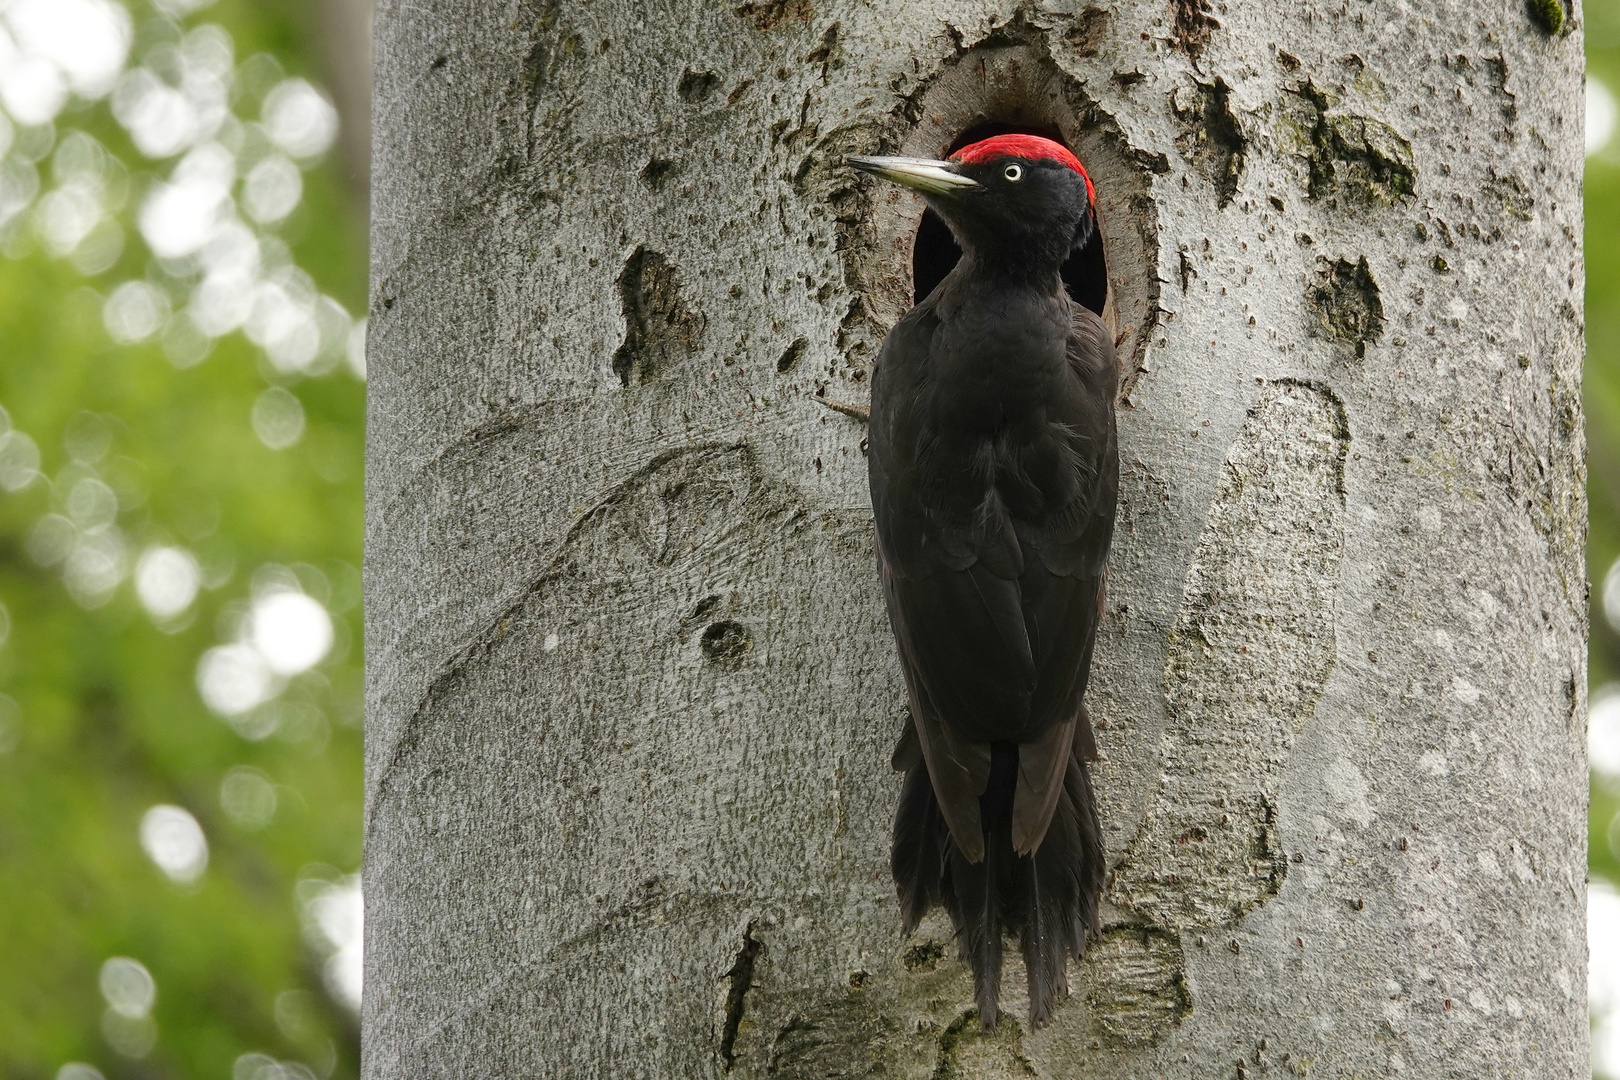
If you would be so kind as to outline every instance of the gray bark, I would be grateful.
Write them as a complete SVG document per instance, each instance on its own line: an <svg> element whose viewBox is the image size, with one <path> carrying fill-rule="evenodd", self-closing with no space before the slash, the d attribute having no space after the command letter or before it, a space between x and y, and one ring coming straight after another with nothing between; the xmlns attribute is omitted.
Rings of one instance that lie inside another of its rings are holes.
<svg viewBox="0 0 1620 1080"><path fill-rule="evenodd" d="M1550 35L1519 0L1204 6L1202 0L874 5L841 0L381 2L378 11L368 500L367 1077L1585 1077L1585 517L1581 413L1581 44L1576 17ZM1016 962L1005 975L1007 1018L993 1035L972 1023L970 982L941 916L903 940L886 863L904 693L875 577L860 422L825 404L864 402L877 342L910 301L910 242L921 204L839 167L846 152L938 154L965 128L989 119L1060 130L1096 178L1126 377L1120 412L1122 491L1108 611L1089 700L1100 731L1099 791L1112 866L1103 932L1050 1028L1025 1030Z"/></svg>

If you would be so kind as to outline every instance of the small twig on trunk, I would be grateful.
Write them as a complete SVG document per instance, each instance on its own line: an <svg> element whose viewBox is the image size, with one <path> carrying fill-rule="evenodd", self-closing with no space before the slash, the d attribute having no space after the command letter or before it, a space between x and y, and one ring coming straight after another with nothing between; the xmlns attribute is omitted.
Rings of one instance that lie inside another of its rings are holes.
<svg viewBox="0 0 1620 1080"><path fill-rule="evenodd" d="M869 422L870 416L870 406L852 404L830 399L818 398L817 401L832 410L865 423Z"/></svg>

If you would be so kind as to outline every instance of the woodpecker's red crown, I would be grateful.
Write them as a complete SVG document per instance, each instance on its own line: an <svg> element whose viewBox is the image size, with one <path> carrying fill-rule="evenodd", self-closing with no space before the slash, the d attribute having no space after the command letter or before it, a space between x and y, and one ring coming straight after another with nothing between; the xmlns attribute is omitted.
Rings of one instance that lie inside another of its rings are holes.
<svg viewBox="0 0 1620 1080"><path fill-rule="evenodd" d="M970 144L951 155L950 160L961 164L974 165L1005 157L1034 161L1053 161L1078 173L1085 180L1088 202L1095 202L1094 187L1088 173L1075 155L1060 143L1040 136L1021 134L1002 134Z"/></svg>

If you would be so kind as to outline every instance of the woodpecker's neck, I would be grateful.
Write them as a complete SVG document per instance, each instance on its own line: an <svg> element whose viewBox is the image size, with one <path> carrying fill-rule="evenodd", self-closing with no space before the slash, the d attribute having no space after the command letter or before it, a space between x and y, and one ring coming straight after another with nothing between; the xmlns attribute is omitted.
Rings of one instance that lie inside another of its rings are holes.
<svg viewBox="0 0 1620 1080"><path fill-rule="evenodd" d="M969 250L964 253L952 275L962 282L989 286L992 290L1015 289L1028 290L1039 295L1051 295L1062 291L1061 262L991 255Z"/></svg>

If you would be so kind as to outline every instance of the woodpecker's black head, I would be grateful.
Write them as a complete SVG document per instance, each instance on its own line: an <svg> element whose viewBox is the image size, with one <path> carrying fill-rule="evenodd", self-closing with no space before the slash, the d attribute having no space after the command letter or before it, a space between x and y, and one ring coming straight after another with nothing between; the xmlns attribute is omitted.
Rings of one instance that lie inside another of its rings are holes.
<svg viewBox="0 0 1620 1080"><path fill-rule="evenodd" d="M1018 265L1037 272L1056 272L1071 251L1085 244L1095 228L1094 191L1088 175L1076 157L1061 144L1039 136L1006 133L973 143L943 161L898 157L849 157L849 165L922 192L932 208L945 220L963 251L981 262Z"/></svg>

